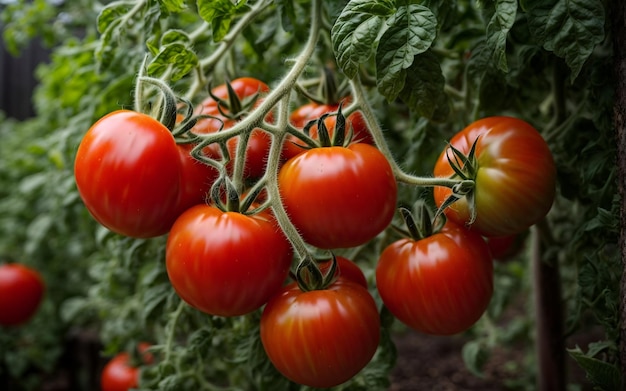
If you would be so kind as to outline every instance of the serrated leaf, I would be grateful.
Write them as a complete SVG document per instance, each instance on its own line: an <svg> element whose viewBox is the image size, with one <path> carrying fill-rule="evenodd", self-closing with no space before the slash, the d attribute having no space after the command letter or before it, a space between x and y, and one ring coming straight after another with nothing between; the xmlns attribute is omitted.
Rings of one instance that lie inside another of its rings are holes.
<svg viewBox="0 0 626 391"><path fill-rule="evenodd" d="M211 24L213 39L216 42L222 40L229 31L232 20L237 13L246 7L246 1L240 1L235 4L230 0L198 0L197 3L198 13L202 19Z"/></svg>
<svg viewBox="0 0 626 391"><path fill-rule="evenodd" d="M354 78L358 71L359 64L364 63L373 55L376 49L376 41L379 35L385 19L393 13L394 5L391 1L352 0L347 4L338 17L331 30L333 49L338 65L349 78Z"/></svg>
<svg viewBox="0 0 626 391"><path fill-rule="evenodd" d="M622 381L619 368L613 364L585 355L579 348L568 350L571 357L576 361L579 366L585 370L587 378L597 387L602 390L620 390L621 388Z"/></svg>
<svg viewBox="0 0 626 391"><path fill-rule="evenodd" d="M186 9L187 7L185 1L186 0L160 0L161 4L164 5L168 12L177 13L182 11Z"/></svg>
<svg viewBox="0 0 626 391"><path fill-rule="evenodd" d="M161 50L148 66L147 69L149 75L154 76L162 75L168 67L173 66L174 70L171 76L171 80L174 81L178 80L190 72L198 63L197 55L185 45L181 43L175 42L161 48Z"/></svg>
<svg viewBox="0 0 626 391"><path fill-rule="evenodd" d="M388 27L380 38L376 56L377 81L378 89L389 101L395 100L404 88L407 70L413 64L415 56L429 49L436 36L437 20L431 10L421 5L411 4L411 5L398 8L397 12L387 21Z"/></svg>
<svg viewBox="0 0 626 391"><path fill-rule="evenodd" d="M399 94L400 99L405 102L410 109L416 112L420 115L429 119L441 119L448 111L448 98L444 91L445 83L445 79L443 75L439 60L430 50L416 56L411 66L407 70L404 87Z"/></svg>
<svg viewBox="0 0 626 391"><path fill-rule="evenodd" d="M126 14L132 6L134 2L119 1L121 2L114 2L109 4L103 8L97 18L97 26L98 32L103 33L110 27L115 20L117 20Z"/></svg>
<svg viewBox="0 0 626 391"><path fill-rule="evenodd" d="M571 81L577 77L583 65L596 46L604 40L605 11L601 0L559 0L552 3L527 1L529 26L532 34L546 50L552 51L558 56L564 58L571 71Z"/></svg>
<svg viewBox="0 0 626 391"><path fill-rule="evenodd" d="M508 69L506 54L506 43L508 34L515 21L517 12L517 0L497 0L494 5L494 9L487 26L487 37L486 44L488 49L491 53L491 60L495 63L495 67L507 73Z"/></svg>

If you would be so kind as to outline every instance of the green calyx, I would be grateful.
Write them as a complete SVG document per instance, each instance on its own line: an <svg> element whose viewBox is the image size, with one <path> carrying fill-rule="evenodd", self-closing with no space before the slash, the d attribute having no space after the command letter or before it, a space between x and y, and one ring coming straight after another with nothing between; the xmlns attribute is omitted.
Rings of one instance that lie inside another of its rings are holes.
<svg viewBox="0 0 626 391"><path fill-rule="evenodd" d="M331 261L330 259L331 264L328 270L324 273L320 268L317 261L311 257L307 256L301 260L296 269L295 274L293 277L301 290L305 292L316 290L323 290L327 288L336 280L337 262L335 255L333 253Z"/></svg>

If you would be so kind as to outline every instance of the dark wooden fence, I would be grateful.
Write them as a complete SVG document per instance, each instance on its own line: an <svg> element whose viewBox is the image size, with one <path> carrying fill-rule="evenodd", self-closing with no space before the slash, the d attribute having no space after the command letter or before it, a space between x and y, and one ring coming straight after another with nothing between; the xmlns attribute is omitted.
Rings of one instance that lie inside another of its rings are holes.
<svg viewBox="0 0 626 391"><path fill-rule="evenodd" d="M34 75L35 68L41 63L47 61L49 54L49 50L44 48L39 41L34 41L27 47L23 49L17 57L13 56L7 51L0 36L0 111L3 111L7 116L21 120L33 116L32 98L32 94L37 82ZM3 27L0 23L0 33Z"/></svg>

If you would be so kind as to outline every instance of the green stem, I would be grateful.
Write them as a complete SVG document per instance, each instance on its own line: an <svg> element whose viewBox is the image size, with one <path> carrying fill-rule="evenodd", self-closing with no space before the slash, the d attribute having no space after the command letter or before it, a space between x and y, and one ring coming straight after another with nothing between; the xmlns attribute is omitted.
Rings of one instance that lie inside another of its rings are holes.
<svg viewBox="0 0 626 391"><path fill-rule="evenodd" d="M359 106L364 119L365 119L367 127L371 134L378 148L388 160L392 168L394 175L398 181L408 184L418 186L427 186L425 187L439 186L452 187L465 181L461 179L447 178L417 177L404 172L396 162L390 149L384 137L383 132L378 122L371 106L366 98L364 89L360 82L358 75L357 79L351 82L355 98L355 103Z"/></svg>
<svg viewBox="0 0 626 391"><path fill-rule="evenodd" d="M266 116L283 97L290 95L291 91L300 75L301 75L314 52L320 32L321 22L321 0L314 0L312 3L312 13L311 26L307 43L286 76L282 80L279 85L272 90L265 98L261 104L247 116L232 127L223 131L204 135L201 137L211 142L215 142L225 140L238 135L244 132L250 132L261 124Z"/></svg>
<svg viewBox="0 0 626 391"><path fill-rule="evenodd" d="M171 361L173 343L174 341L176 327L182 313L186 305L186 304L182 299L172 316L169 322L170 330L169 328L168 332L165 345L165 354L164 361L167 362Z"/></svg>

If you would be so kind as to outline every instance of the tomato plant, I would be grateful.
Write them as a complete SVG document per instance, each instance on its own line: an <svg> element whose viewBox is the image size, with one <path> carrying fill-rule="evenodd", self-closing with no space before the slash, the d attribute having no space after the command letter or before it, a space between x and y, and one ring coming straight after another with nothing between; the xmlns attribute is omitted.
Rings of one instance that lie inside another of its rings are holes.
<svg viewBox="0 0 626 391"><path fill-rule="evenodd" d="M348 280L340 279L324 289L304 291L295 283L288 285L268 302L261 317L260 333L263 346L272 364L285 376L295 382L312 387L333 387L347 381L359 372L373 357L380 340L380 321L375 302L367 290L360 285Z"/></svg>
<svg viewBox="0 0 626 391"><path fill-rule="evenodd" d="M225 212L215 207L207 205L198 205L188 210L177 219L168 237L166 249L166 263L168 275L173 287L181 298L197 309L212 315L227 316L242 315L256 310L278 291L286 279L292 258L292 253L289 243L277 227L271 215L267 211L248 216L237 212Z"/></svg>
<svg viewBox="0 0 626 391"><path fill-rule="evenodd" d="M289 217L307 242L315 246L326 249L351 247L363 244L376 236L389 225L395 211L397 196L397 185L388 161L376 148L370 145L357 143L345 147L325 147L312 149L301 154L286 162L280 170L278 180L282 200Z"/></svg>
<svg viewBox="0 0 626 391"><path fill-rule="evenodd" d="M536 223L546 215L552 206L556 190L556 167L550 149L540 134L529 124L522 120L510 117L489 117L474 122L455 135L450 141L450 146L467 155L475 144L475 155L462 167L468 169L470 178L475 180L475 187L472 191L472 197L463 197L445 209L446 216L461 224L467 224L474 230L486 236L505 236L519 233ZM455 160L449 147L440 154L434 169L434 175L438 177L448 177L457 175L450 164ZM441 206L453 191L447 187L435 187L434 194L437 205Z"/></svg>
<svg viewBox="0 0 626 391"><path fill-rule="evenodd" d="M493 293L493 265L488 246L480 235L464 228L449 220L440 231L421 239L411 238L401 239L391 244L383 250L376 268L376 284L384 304L394 316L410 327L421 332L437 335L449 335L459 333L468 329L480 318L487 308Z"/></svg>
<svg viewBox="0 0 626 391"><path fill-rule="evenodd" d="M174 138L167 128L156 120L145 114L129 111L115 111L99 119L85 135L80 144L75 158L74 171L78 191L85 205L94 218L101 224L114 232L131 237L144 238L162 235L168 232L179 212L177 207L180 184L180 157Z"/></svg>
<svg viewBox="0 0 626 391"><path fill-rule="evenodd" d="M36 312L43 298L45 288L45 284L43 279L39 272L25 265L14 263L0 265L0 325L5 326L16 326L27 322Z"/></svg>

